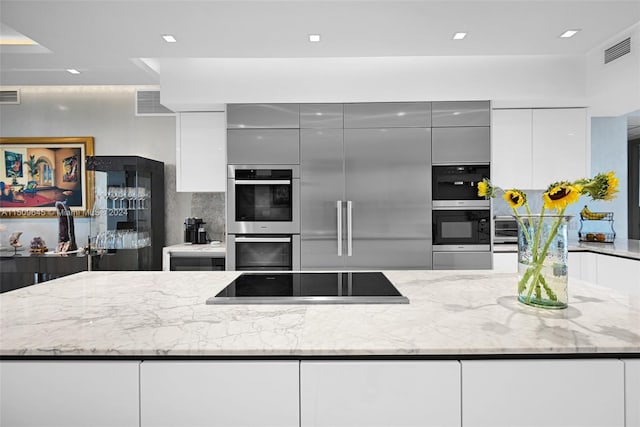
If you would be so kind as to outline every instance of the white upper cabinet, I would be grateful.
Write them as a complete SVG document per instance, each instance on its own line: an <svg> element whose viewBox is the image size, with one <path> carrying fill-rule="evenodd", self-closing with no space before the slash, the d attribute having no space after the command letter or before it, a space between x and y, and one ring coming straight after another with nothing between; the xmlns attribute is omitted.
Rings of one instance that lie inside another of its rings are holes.
<svg viewBox="0 0 640 427"><path fill-rule="evenodd" d="M587 111L583 108L556 108L552 109L497 109L492 112L492 164L491 177L493 184L503 188L534 189L545 190L553 182L564 180L572 181L589 175L589 147L587 135Z"/></svg>
<svg viewBox="0 0 640 427"><path fill-rule="evenodd" d="M226 192L226 121L225 112L188 112L186 113L178 113L176 127L177 134L176 141L176 189L180 192Z"/></svg>
<svg viewBox="0 0 640 427"><path fill-rule="evenodd" d="M533 124L532 140L533 188L546 189L551 183L564 180L573 181L588 175L587 155L588 151L587 140L587 120L586 109L580 108L572 108L570 109L534 109L532 114Z"/></svg>
<svg viewBox="0 0 640 427"><path fill-rule="evenodd" d="M492 116L491 138L492 152L491 182L495 185L505 189L515 188L522 189L530 189L532 184L532 165L531 161L532 149L532 109L514 109L512 110L494 110Z"/></svg>

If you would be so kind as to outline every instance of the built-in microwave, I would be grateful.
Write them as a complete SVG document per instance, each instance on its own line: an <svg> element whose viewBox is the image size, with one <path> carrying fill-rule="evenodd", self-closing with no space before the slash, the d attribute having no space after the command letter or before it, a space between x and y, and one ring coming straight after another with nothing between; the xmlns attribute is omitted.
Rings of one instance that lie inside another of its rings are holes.
<svg viewBox="0 0 640 427"><path fill-rule="evenodd" d="M491 230L490 209L463 208L461 209L443 209L433 210L432 214L433 222L433 248L434 252L457 251L490 251L491 237Z"/></svg>
<svg viewBox="0 0 640 427"><path fill-rule="evenodd" d="M486 164L479 164L477 165L436 165L432 166L432 196L434 208L443 207L474 206L472 207L490 207L490 201L478 196L477 183L490 176L490 166Z"/></svg>
<svg viewBox="0 0 640 427"><path fill-rule="evenodd" d="M298 165L228 165L227 192L227 229L229 234L238 234L261 233L269 234L280 233L300 233L300 177Z"/></svg>

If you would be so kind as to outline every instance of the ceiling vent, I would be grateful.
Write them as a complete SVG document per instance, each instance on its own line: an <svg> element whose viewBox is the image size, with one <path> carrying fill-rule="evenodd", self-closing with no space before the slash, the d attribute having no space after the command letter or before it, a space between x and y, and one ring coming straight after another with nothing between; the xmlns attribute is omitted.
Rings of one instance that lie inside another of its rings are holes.
<svg viewBox="0 0 640 427"><path fill-rule="evenodd" d="M20 104L20 95L18 90L0 90L0 104Z"/></svg>
<svg viewBox="0 0 640 427"><path fill-rule="evenodd" d="M173 116L176 114L164 106L160 102L160 90L136 90L136 116Z"/></svg>
<svg viewBox="0 0 640 427"><path fill-rule="evenodd" d="M610 47L604 51L604 63L607 64L631 52L631 38L628 38Z"/></svg>

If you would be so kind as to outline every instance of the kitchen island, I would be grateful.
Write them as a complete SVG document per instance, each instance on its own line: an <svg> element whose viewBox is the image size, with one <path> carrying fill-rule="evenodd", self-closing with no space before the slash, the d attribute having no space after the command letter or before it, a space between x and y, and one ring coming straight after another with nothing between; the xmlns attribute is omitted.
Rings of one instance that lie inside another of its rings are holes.
<svg viewBox="0 0 640 427"><path fill-rule="evenodd" d="M3 397L2 417L24 417L19 400L21 389L27 402L81 402L91 417L127 416L135 425L265 425L427 425L488 425L517 425L522 399L536 399L546 412L530 415L533 425L587 425L628 426L640 419L636 403L640 390L640 299L570 278L568 310L551 311L529 307L516 301L516 274L481 271L388 271L384 273L411 303L392 305L205 305L206 299L216 294L240 273L234 272L84 272L0 295L1 318L0 345ZM175 407L190 407L190 417L175 418ZM72 388L49 387L61 374ZM547 418L550 413L554 424L534 424ZM347 421L359 413L361 423ZM408 423L392 423L401 415ZM128 425L119 419L112 425ZM255 405L247 412L245 403Z"/></svg>
<svg viewBox="0 0 640 427"><path fill-rule="evenodd" d="M486 271L388 271L384 273L411 302L407 305L293 305L252 305L213 306L204 304L237 276L239 272L84 272L0 295L1 329L0 356L84 356L88 357L139 356L151 357L164 356L392 356L458 356L467 355L640 353L640 299L577 280L569 280L569 309L557 311L534 309L516 301L516 275Z"/></svg>

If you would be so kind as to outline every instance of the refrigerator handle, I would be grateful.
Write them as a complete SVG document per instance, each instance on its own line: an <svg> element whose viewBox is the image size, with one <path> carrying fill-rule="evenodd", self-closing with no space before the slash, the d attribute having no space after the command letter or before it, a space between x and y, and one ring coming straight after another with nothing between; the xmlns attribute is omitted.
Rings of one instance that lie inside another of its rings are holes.
<svg viewBox="0 0 640 427"><path fill-rule="evenodd" d="M352 205L353 205L351 200L347 201L347 256L352 256Z"/></svg>
<svg viewBox="0 0 640 427"><path fill-rule="evenodd" d="M337 214L337 255L341 257L342 255L342 202L341 200L337 200L336 204Z"/></svg>

